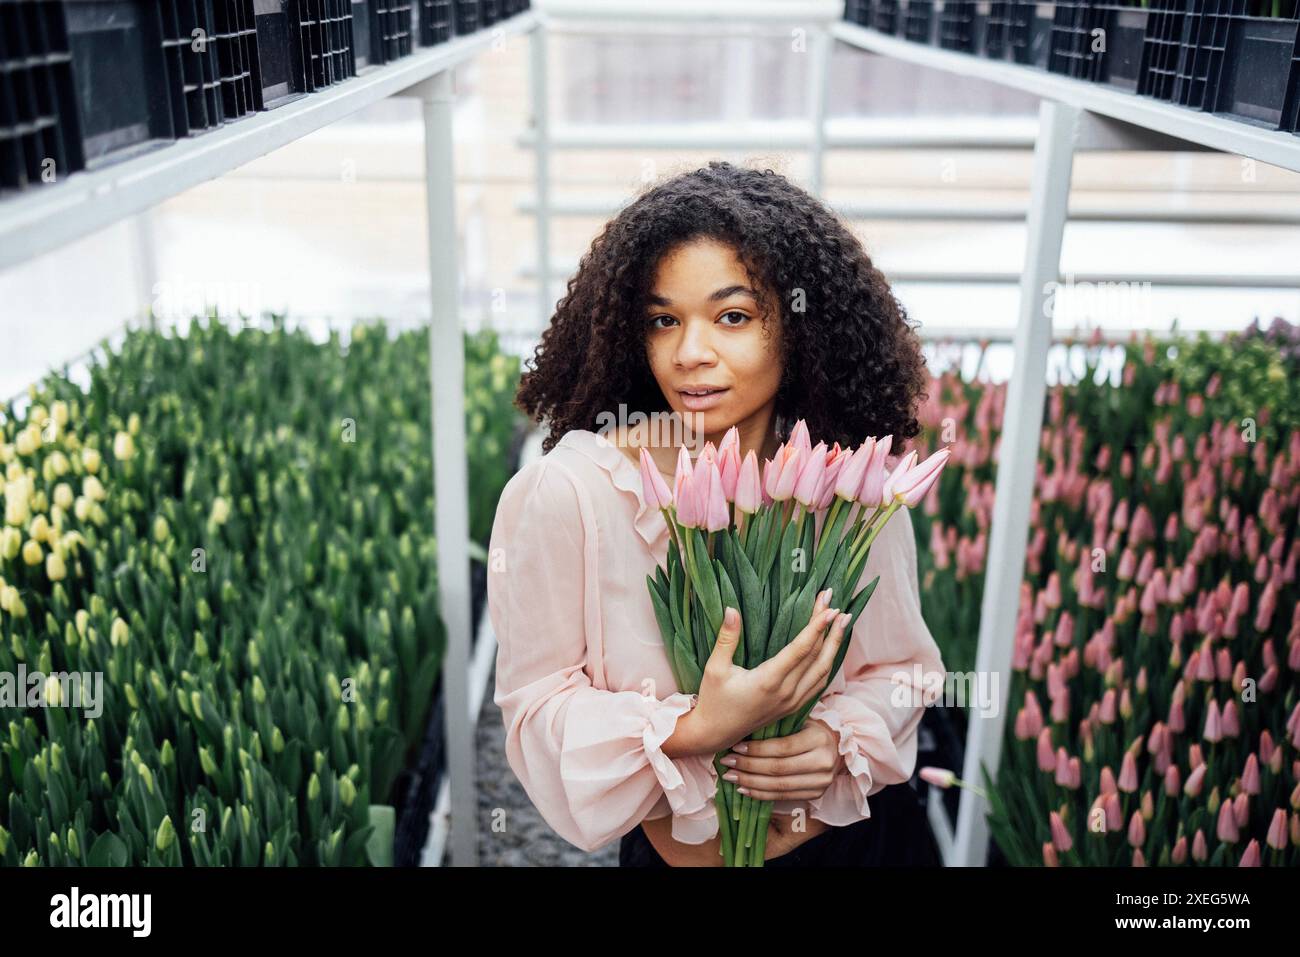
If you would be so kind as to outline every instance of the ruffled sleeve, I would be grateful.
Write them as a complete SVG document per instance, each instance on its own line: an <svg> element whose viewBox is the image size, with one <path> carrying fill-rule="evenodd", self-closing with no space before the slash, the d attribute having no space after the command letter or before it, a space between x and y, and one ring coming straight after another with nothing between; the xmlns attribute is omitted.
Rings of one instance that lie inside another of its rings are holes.
<svg viewBox="0 0 1300 957"><path fill-rule="evenodd" d="M944 674L940 652L921 614L915 537L908 509L896 511L872 545L858 588L879 575L881 579L856 624L841 670L807 717L825 722L838 736L838 747L846 765L822 796L809 802L809 814L829 824L842 826L870 816L868 798L886 786L910 780L916 764L917 730L924 713L924 689Z"/></svg>
<svg viewBox="0 0 1300 957"><path fill-rule="evenodd" d="M717 832L713 800L718 777L711 754L667 756L661 746L672 736L679 718L697 704L698 696L675 692L661 699L641 690L614 691L593 686L588 646L606 647L601 635L591 633L601 618L588 610L599 582L588 556L595 529L581 488L566 467L544 456L521 469L505 487L498 504L489 547L488 610L498 644L494 701L504 713L507 761L545 821L565 840L590 852L632 830L665 795L673 812L673 837L687 843L702 843Z"/></svg>

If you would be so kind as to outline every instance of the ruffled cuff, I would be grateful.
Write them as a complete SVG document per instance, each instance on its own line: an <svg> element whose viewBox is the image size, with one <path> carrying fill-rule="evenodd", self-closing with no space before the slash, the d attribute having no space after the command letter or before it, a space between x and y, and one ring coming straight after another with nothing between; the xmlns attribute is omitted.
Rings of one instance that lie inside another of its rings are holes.
<svg viewBox="0 0 1300 957"><path fill-rule="evenodd" d="M648 761L665 793L673 813L672 837L680 842L694 844L704 843L716 835L718 828L715 799L718 777L712 755L688 755L672 759L662 751L662 744L672 736L679 718L698 704L698 695L677 692L660 701L655 701L643 734L643 743Z"/></svg>
<svg viewBox="0 0 1300 957"><path fill-rule="evenodd" d="M808 720L821 720L838 735L838 749L844 760L846 773L837 773L831 784L821 796L808 802L810 814L823 822L836 826L847 826L870 816L868 797L874 784L869 762L863 744L868 738L882 734L888 738L888 730L880 716L851 695L833 694L818 701L809 712Z"/></svg>

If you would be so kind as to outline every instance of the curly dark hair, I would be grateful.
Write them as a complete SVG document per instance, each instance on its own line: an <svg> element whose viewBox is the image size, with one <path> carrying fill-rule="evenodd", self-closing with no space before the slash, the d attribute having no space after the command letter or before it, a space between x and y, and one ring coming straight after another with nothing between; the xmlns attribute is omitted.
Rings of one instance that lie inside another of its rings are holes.
<svg viewBox="0 0 1300 957"><path fill-rule="evenodd" d="M928 378L920 340L886 281L841 217L771 168L760 171L712 160L707 167L676 175L646 190L607 223L580 261L520 383L515 403L534 420L549 424L542 450L549 452L567 431L577 428L597 431L597 417L625 403L628 413L666 411L671 409L651 371L645 341L649 326L643 319L656 266L665 254L690 241L707 238L732 246L758 294L763 315L771 315L763 286L769 286L779 296L783 373L774 408L777 439L785 440L797 419L804 418L813 440L856 447L867 436L893 435L895 455L921 430L916 415Z"/></svg>

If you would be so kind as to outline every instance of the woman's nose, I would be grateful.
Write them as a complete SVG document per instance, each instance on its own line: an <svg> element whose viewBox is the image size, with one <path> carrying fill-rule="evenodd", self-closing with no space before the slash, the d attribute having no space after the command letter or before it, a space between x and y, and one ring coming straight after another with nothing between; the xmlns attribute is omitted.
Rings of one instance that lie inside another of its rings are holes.
<svg viewBox="0 0 1300 957"><path fill-rule="evenodd" d="M678 363L682 365L692 365L714 361L716 357L711 340L711 328L708 322L693 320L683 323L683 331L678 343L677 354Z"/></svg>

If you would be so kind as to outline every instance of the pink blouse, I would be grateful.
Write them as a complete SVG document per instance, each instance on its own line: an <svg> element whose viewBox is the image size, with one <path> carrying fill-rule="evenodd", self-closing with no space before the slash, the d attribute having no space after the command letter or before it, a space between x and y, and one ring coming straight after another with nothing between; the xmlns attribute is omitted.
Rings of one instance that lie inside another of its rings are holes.
<svg viewBox="0 0 1300 957"><path fill-rule="evenodd" d="M571 430L546 454L520 469L507 484L498 503L489 548L488 609L498 644L494 701L504 713L507 761L544 819L564 840L591 852L631 831L639 822L672 814L672 837L687 844L705 843L717 834L713 753L669 758L660 748L699 695L678 692L653 610L645 577L666 560L669 538L662 514L642 501L640 470L619 446L590 430ZM879 573L881 580L857 623L842 668L809 715L837 731L846 766L817 800L777 800L773 811L789 815L799 808L826 824L843 826L870 816L868 798L887 785L909 780L915 765L923 683L944 672L940 653L921 615L915 541L908 509L899 509L881 531L866 562L859 588Z"/></svg>

